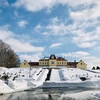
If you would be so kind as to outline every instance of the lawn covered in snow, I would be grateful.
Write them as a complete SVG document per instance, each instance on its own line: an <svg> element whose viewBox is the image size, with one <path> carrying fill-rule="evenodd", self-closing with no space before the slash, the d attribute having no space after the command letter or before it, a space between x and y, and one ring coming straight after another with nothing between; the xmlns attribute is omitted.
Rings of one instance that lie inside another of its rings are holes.
<svg viewBox="0 0 100 100"><path fill-rule="evenodd" d="M21 91L34 88L41 87L72 87L92 87L92 88L96 87L100 88L100 74L99 72L100 70L94 72L89 70L90 71L74 68L54 68L50 69L46 68L30 68L32 69L26 68L12 68L8 69L3 67L0 67L0 94L5 93L20 91ZM6 80L6 83L4 77L2 76L8 76L8 80Z"/></svg>

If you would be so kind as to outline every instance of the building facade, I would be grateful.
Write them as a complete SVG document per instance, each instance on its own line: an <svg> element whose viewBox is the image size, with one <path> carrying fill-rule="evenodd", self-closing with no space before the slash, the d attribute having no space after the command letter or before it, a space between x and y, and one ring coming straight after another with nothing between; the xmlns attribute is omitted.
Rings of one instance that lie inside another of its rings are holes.
<svg viewBox="0 0 100 100"><path fill-rule="evenodd" d="M20 64L21 69L22 68L26 68L30 67L29 63L25 60Z"/></svg>
<svg viewBox="0 0 100 100"><path fill-rule="evenodd" d="M87 65L86 63L81 60L80 60L77 65L77 68L84 69L86 69Z"/></svg>
<svg viewBox="0 0 100 100"><path fill-rule="evenodd" d="M83 61L81 60L78 62L76 62L76 60L72 62L68 62L65 58L61 57L57 57L53 54L49 57L44 57L44 58L39 60L39 62L27 62L25 59L20 65L20 67L27 67L25 68L30 67L36 67L34 68L39 67L61 67L74 68L86 69L87 68L87 64Z"/></svg>
<svg viewBox="0 0 100 100"><path fill-rule="evenodd" d="M39 66L53 66L51 67L55 66L53 67L58 66L67 66L67 60L62 57L57 57L54 55L52 55L48 58L44 58L39 60Z"/></svg>

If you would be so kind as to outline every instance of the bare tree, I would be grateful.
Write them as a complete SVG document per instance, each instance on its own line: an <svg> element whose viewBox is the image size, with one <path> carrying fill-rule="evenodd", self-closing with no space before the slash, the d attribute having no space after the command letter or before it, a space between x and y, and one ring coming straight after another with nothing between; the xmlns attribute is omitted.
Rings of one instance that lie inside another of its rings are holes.
<svg viewBox="0 0 100 100"><path fill-rule="evenodd" d="M14 67L18 67L20 62L19 58L16 54L11 48L8 44L4 43L1 39L0 42L0 66L3 66L9 68Z"/></svg>

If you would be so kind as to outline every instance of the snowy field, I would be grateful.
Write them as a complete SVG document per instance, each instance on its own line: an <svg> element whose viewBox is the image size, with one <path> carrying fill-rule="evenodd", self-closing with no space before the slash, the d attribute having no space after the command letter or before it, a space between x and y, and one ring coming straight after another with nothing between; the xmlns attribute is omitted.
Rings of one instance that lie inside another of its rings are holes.
<svg viewBox="0 0 100 100"><path fill-rule="evenodd" d="M66 87L70 88L74 87L93 88L100 88L100 70L94 72L89 70L90 71L84 70L83 70L75 68L62 68L56 69L38 68L31 68L33 69L25 68L13 68L9 69L2 67L0 67L0 94L2 94L7 93L20 91L27 90L39 87L45 88L50 87ZM4 77L2 76L8 76L8 80L5 81Z"/></svg>

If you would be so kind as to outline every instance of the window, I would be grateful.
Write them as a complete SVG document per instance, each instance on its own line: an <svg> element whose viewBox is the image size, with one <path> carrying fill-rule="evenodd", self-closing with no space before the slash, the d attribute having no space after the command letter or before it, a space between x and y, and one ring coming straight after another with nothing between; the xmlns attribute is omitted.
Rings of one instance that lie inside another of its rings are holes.
<svg viewBox="0 0 100 100"><path fill-rule="evenodd" d="M54 56L53 56L50 58L54 59Z"/></svg>
<svg viewBox="0 0 100 100"><path fill-rule="evenodd" d="M82 63L81 64L82 66Z"/></svg>
<svg viewBox="0 0 100 100"><path fill-rule="evenodd" d="M23 64L26 65L26 63Z"/></svg>
<svg viewBox="0 0 100 100"><path fill-rule="evenodd" d="M52 61L51 64L54 64L54 61Z"/></svg>

